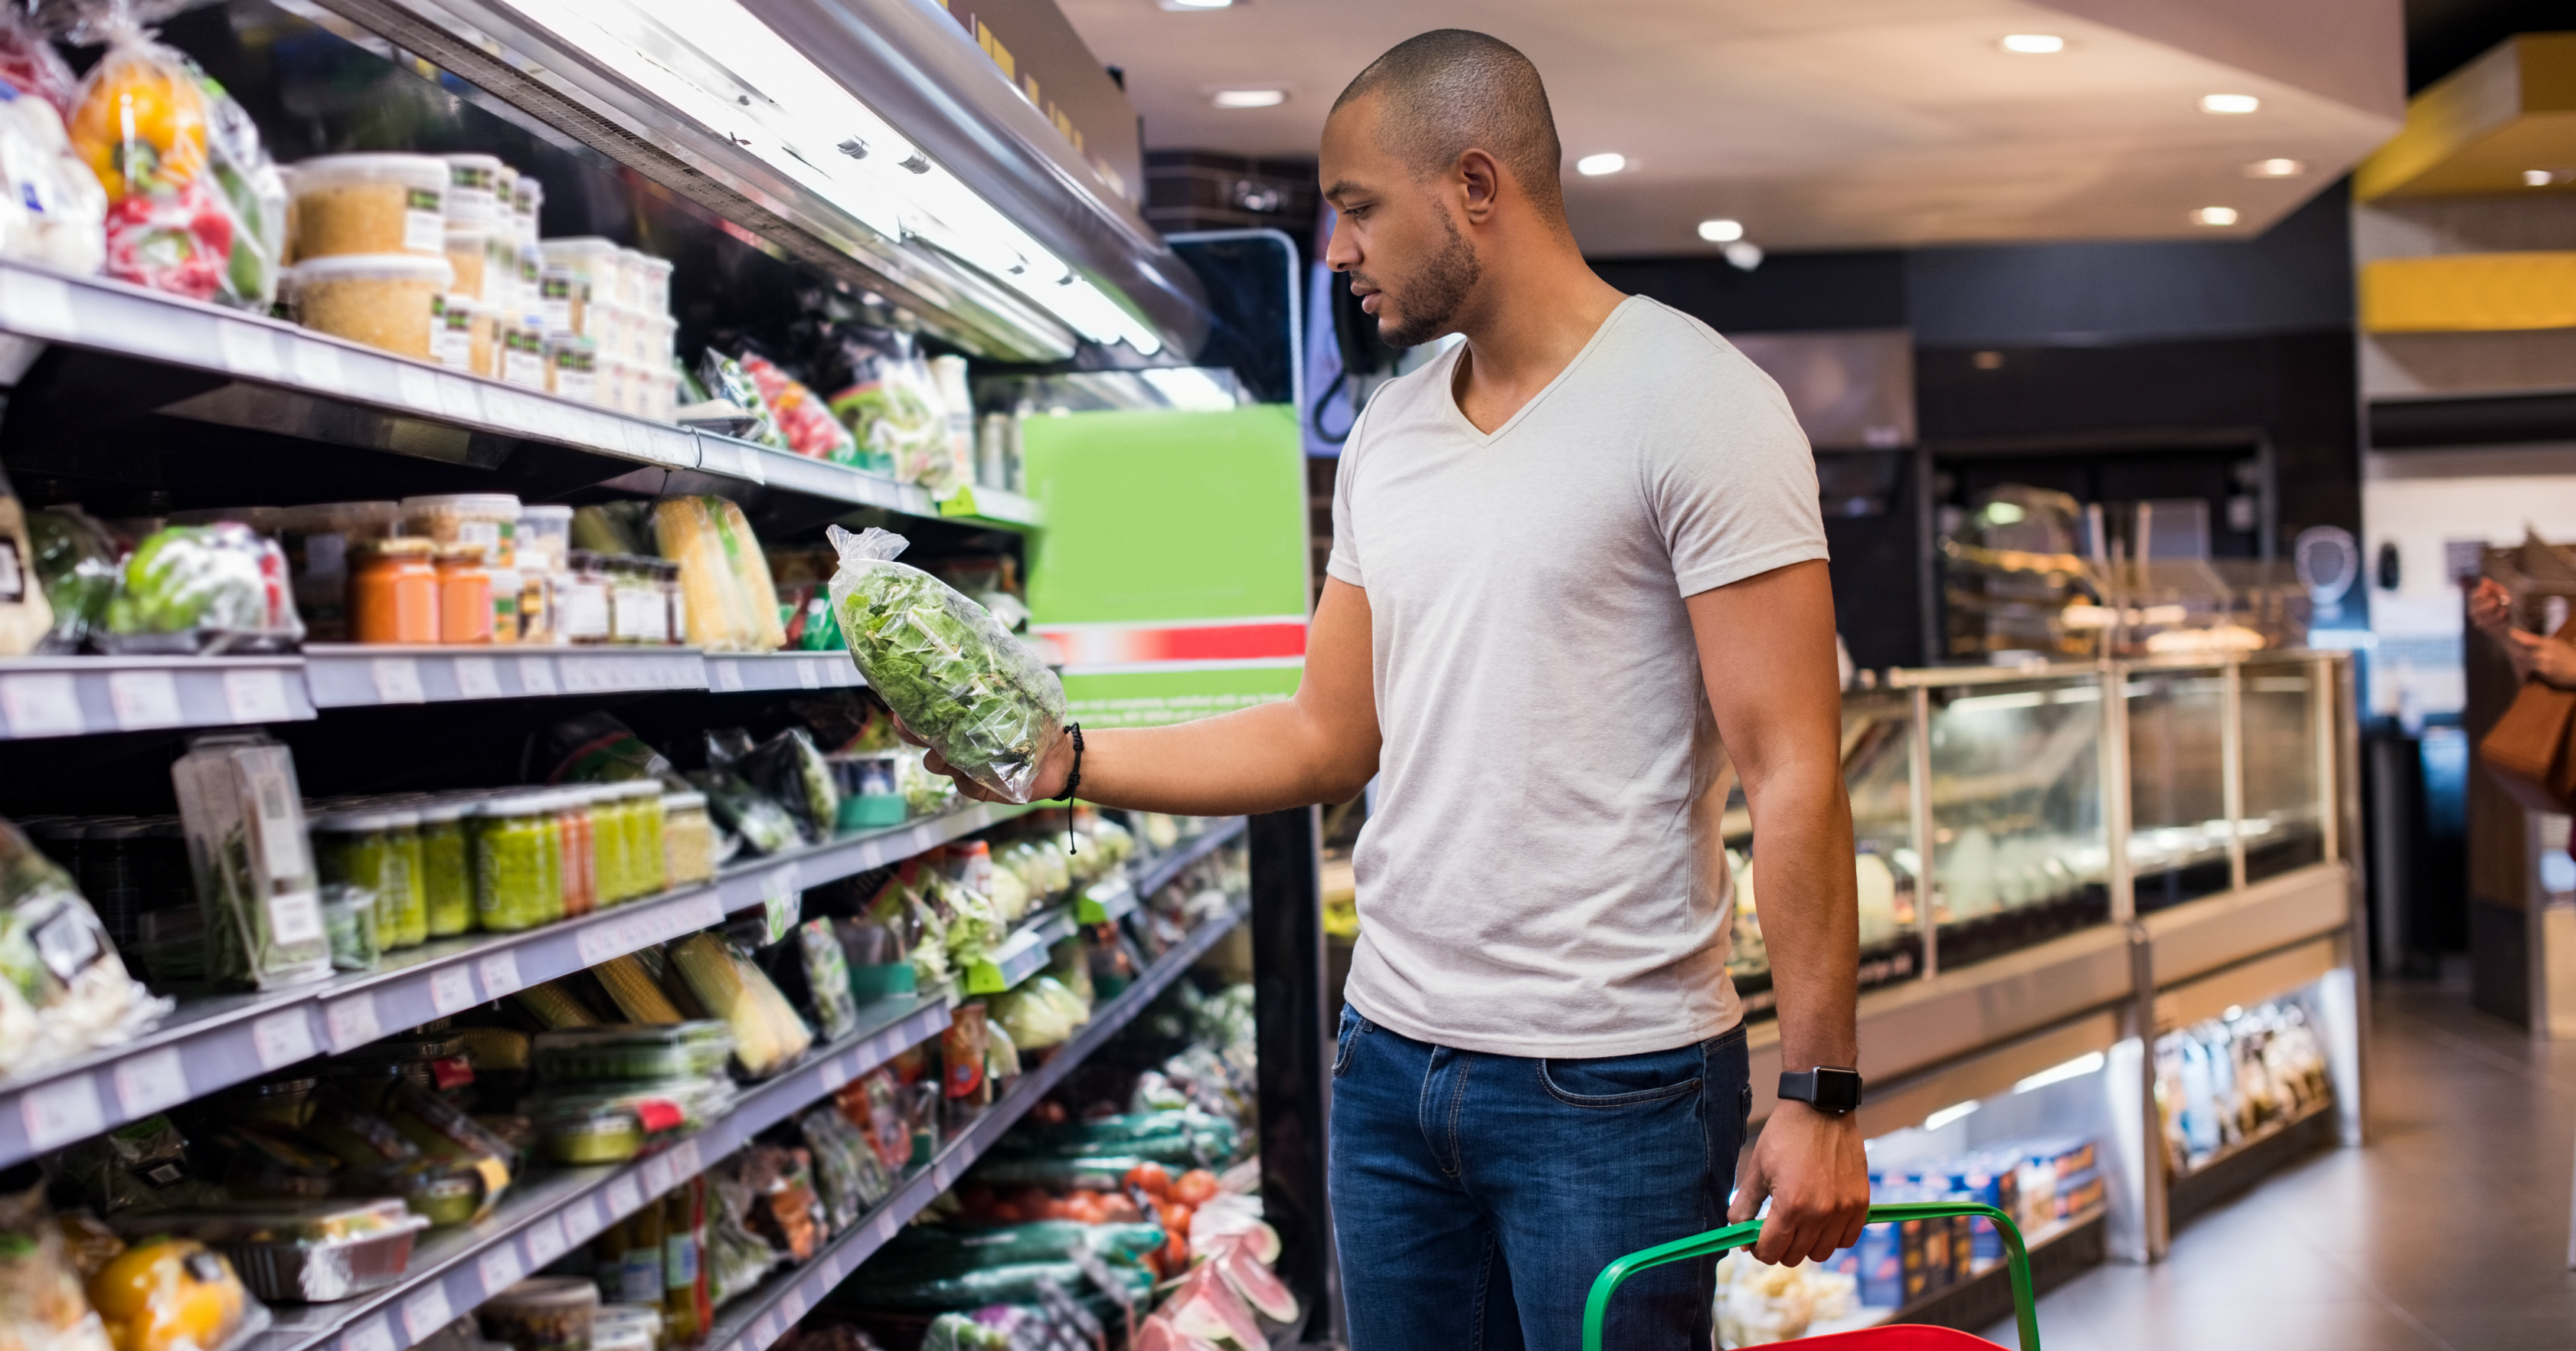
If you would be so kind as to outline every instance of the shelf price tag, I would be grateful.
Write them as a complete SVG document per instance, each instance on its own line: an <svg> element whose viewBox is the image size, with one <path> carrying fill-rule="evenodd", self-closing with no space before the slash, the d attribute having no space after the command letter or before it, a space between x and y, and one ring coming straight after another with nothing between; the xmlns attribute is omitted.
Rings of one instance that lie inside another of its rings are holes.
<svg viewBox="0 0 2576 1351"><path fill-rule="evenodd" d="M530 1269L540 1269L552 1263L567 1247L564 1231L557 1216L549 1215L540 1219L527 1230L525 1236L528 1262Z"/></svg>
<svg viewBox="0 0 2576 1351"><path fill-rule="evenodd" d="M279 375L275 336L269 329L255 324L229 320L217 320L219 360L227 373L238 377L274 381Z"/></svg>
<svg viewBox="0 0 2576 1351"><path fill-rule="evenodd" d="M698 1143L695 1139L687 1139L672 1147L668 1153L675 1181L697 1176L703 1169Z"/></svg>
<svg viewBox="0 0 2576 1351"><path fill-rule="evenodd" d="M296 382L320 391L337 394L345 390L345 376L340 349L327 343L298 335L290 339L293 348L292 361Z"/></svg>
<svg viewBox="0 0 2576 1351"><path fill-rule="evenodd" d="M452 670L459 697L467 699L490 699L502 697L495 661L487 657L459 657L454 660Z"/></svg>
<svg viewBox="0 0 2576 1351"><path fill-rule="evenodd" d="M496 1296L523 1278L524 1272L516 1244L504 1242L484 1253L478 1261L478 1275L487 1298Z"/></svg>
<svg viewBox="0 0 2576 1351"><path fill-rule="evenodd" d="M80 326L72 306L69 286L60 279L12 267L0 273L0 321L16 332L41 337L76 341L80 335Z"/></svg>
<svg viewBox="0 0 2576 1351"><path fill-rule="evenodd" d="M251 1025L256 1054L264 1070L273 1070L314 1056L317 1052L310 1022L303 1008L299 1007L258 1019Z"/></svg>
<svg viewBox="0 0 2576 1351"><path fill-rule="evenodd" d="M283 672L276 668L230 669L224 672L223 683L227 711L233 723L245 725L286 721L294 717L293 708L285 687Z"/></svg>
<svg viewBox="0 0 2576 1351"><path fill-rule="evenodd" d="M516 963L514 951L504 950L481 958L478 964L483 986L491 999L498 1000L523 988Z"/></svg>
<svg viewBox="0 0 2576 1351"><path fill-rule="evenodd" d="M115 720L120 730L140 730L178 726L184 721L173 674L169 670L147 669L113 671L108 674L108 687Z"/></svg>
<svg viewBox="0 0 2576 1351"><path fill-rule="evenodd" d="M621 1175L610 1182L605 1193L606 1203L612 1214L621 1216L631 1213L640 1207L642 1198L638 1190L637 1181L633 1176Z"/></svg>
<svg viewBox="0 0 2576 1351"><path fill-rule="evenodd" d="M396 1351L396 1345L384 1318L377 1317L365 1320L342 1337L339 1351Z"/></svg>
<svg viewBox="0 0 2576 1351"><path fill-rule="evenodd" d="M808 690L818 689L822 682L823 663L815 660L802 658L796 660L797 674L801 687Z"/></svg>
<svg viewBox="0 0 2576 1351"><path fill-rule="evenodd" d="M562 1214L562 1241L568 1246L586 1242L602 1228L603 1222L593 1198L585 1196L566 1207Z"/></svg>
<svg viewBox="0 0 2576 1351"><path fill-rule="evenodd" d="M553 695L559 690L551 660L544 657L523 656L518 659L519 678L524 692L529 695Z"/></svg>
<svg viewBox="0 0 2576 1351"><path fill-rule="evenodd" d="M470 969L461 963L432 973L429 983L430 1001L441 1017L451 1016L478 1003Z"/></svg>
<svg viewBox="0 0 2576 1351"><path fill-rule="evenodd" d="M0 676L0 713L6 716L10 736L20 739L80 734L86 725L76 695L75 677L67 672Z"/></svg>
<svg viewBox="0 0 2576 1351"><path fill-rule="evenodd" d="M454 1317L442 1282L434 1281L418 1294L405 1301L402 1307L403 1323L412 1343L417 1344L425 1340L452 1321Z"/></svg>
<svg viewBox="0 0 2576 1351"><path fill-rule="evenodd" d="M325 1005L325 1020L331 1044L335 1051L344 1052L381 1038L382 1032L372 994L363 992Z"/></svg>
<svg viewBox="0 0 2576 1351"><path fill-rule="evenodd" d="M641 1170L642 1192L657 1197L669 1191L674 1181L671 1160L665 1155L657 1155L645 1160Z"/></svg>
<svg viewBox="0 0 2576 1351"><path fill-rule="evenodd" d="M186 1101L190 1096L182 1058L177 1047L168 1047L127 1058L116 1066L115 1078L119 1103L127 1119L137 1119Z"/></svg>
<svg viewBox="0 0 2576 1351"><path fill-rule="evenodd" d="M405 362L396 366L397 384L400 402L412 408L434 414L442 412L442 404L435 372Z"/></svg>
<svg viewBox="0 0 2576 1351"><path fill-rule="evenodd" d="M83 1073L27 1090L19 1099L22 1123L29 1145L36 1150L47 1150L101 1133L107 1125L94 1084L89 1076Z"/></svg>
<svg viewBox="0 0 2576 1351"><path fill-rule="evenodd" d="M426 702L417 660L407 657L379 657L371 660L371 673L379 701L386 704L418 704Z"/></svg>

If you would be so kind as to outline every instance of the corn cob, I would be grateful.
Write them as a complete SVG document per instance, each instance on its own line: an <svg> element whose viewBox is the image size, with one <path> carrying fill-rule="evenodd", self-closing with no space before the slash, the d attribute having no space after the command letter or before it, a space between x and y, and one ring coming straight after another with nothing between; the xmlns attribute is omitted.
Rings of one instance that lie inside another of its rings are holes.
<svg viewBox="0 0 2576 1351"><path fill-rule="evenodd" d="M589 969L628 1021L640 1024L667 1025L683 1021L680 1012L634 956L618 956Z"/></svg>
<svg viewBox="0 0 2576 1351"><path fill-rule="evenodd" d="M558 981L548 981L518 992L512 997L551 1030L597 1026L601 1021Z"/></svg>

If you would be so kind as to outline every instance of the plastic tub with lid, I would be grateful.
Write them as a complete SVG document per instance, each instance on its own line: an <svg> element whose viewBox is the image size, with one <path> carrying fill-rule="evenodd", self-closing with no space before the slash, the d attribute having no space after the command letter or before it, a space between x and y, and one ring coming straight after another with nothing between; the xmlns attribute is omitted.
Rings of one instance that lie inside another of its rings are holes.
<svg viewBox="0 0 2576 1351"><path fill-rule="evenodd" d="M446 198L452 171L445 160L429 155L369 153L318 157L296 163L289 176L291 253L300 260L345 255L402 254L441 256L445 252Z"/></svg>
<svg viewBox="0 0 2576 1351"><path fill-rule="evenodd" d="M516 495L480 493L414 496L400 500L405 529L443 545L468 544L484 548L487 562L497 566L515 566L515 534L523 507Z"/></svg>
<svg viewBox="0 0 2576 1351"><path fill-rule="evenodd" d="M444 233L444 253L454 270L455 278L453 292L478 302L487 300L487 286L492 258L490 232L486 229L451 227Z"/></svg>
<svg viewBox="0 0 2576 1351"><path fill-rule="evenodd" d="M586 279L591 285L591 300L601 304L624 304L624 251L610 239L586 236L542 240L540 250L547 266L563 268Z"/></svg>
<svg viewBox="0 0 2576 1351"><path fill-rule="evenodd" d="M434 357L433 341L440 298L452 287L455 271L442 252L433 249L427 255L395 253L341 255L307 258L285 274L298 322L309 328L426 362Z"/></svg>
<svg viewBox="0 0 2576 1351"><path fill-rule="evenodd" d="M629 256L628 266L637 279L636 297L632 304L649 314L662 315L670 311L670 280L675 266L670 260L639 252Z"/></svg>
<svg viewBox="0 0 2576 1351"><path fill-rule="evenodd" d="M558 568L564 565L570 546L570 529L574 508L568 505L532 503L520 506L515 539L517 564L523 568Z"/></svg>

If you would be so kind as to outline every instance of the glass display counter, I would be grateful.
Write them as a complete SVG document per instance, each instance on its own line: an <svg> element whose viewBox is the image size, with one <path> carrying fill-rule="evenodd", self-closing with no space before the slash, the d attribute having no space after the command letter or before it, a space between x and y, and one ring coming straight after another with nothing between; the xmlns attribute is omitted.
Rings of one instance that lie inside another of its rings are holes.
<svg viewBox="0 0 2576 1351"><path fill-rule="evenodd" d="M1863 989L1970 966L2071 934L2219 896L2337 857L2328 830L2338 783L2331 692L2340 654L2271 650L2227 658L2195 657L2005 668L1894 670L1884 688L1845 695L1842 763L1852 808ZM1725 834L1737 895L1736 942L1730 968L1751 1010L1768 1009L1770 980L1750 862L1755 844L1739 790L1728 806Z"/></svg>

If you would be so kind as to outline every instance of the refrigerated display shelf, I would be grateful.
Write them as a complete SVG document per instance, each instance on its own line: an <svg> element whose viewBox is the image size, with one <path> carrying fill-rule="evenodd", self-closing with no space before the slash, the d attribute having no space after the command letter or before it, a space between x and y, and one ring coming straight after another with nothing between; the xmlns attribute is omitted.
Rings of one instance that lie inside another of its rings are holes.
<svg viewBox="0 0 2576 1351"><path fill-rule="evenodd" d="M226 378L229 382L158 409L175 417L269 430L329 427L328 440L380 450L452 459L454 432L547 443L618 462L785 490L923 517L958 515L1011 529L1040 524L1036 505L1016 493L974 489L971 513L945 508L917 486L707 432L619 412L417 361L286 323L93 276L71 276L17 262L0 262L0 336L63 345ZM18 343L0 362L17 382L39 351ZM314 417L317 401L334 416Z"/></svg>
<svg viewBox="0 0 2576 1351"><path fill-rule="evenodd" d="M811 1053L795 1068L745 1089L729 1111L689 1137L650 1156L620 1165L543 1172L478 1224L431 1236L418 1244L403 1278L392 1286L356 1300L291 1308L248 1351L310 1351L336 1342L337 1351L402 1351L620 1219L748 1143L754 1136L820 1101L845 1084L945 1030L950 1021L951 997L945 993L871 1004L862 1030Z"/></svg>
<svg viewBox="0 0 2576 1351"><path fill-rule="evenodd" d="M1026 1073L969 1127L944 1145L928 1167L908 1178L867 1216L823 1247L810 1261L775 1274L748 1294L721 1309L704 1344L708 1351L765 1351L937 1196L952 1186L1021 1117L1249 914L1249 904L1237 904L1203 923L1151 965L1127 990L1095 1011L1092 1019L1040 1066ZM383 1351L344 1345L339 1351Z"/></svg>
<svg viewBox="0 0 2576 1351"><path fill-rule="evenodd" d="M527 931L445 940L388 956L384 968L283 990L192 999L142 1037L0 1085L0 1167L11 1164L321 1054L341 1052L397 1031L722 922L727 914L795 897L802 889L870 870L1009 819L1027 809L979 802L958 812L731 867L718 880Z"/></svg>
<svg viewBox="0 0 2576 1351"><path fill-rule="evenodd" d="M22 740L117 732L303 721L317 716L300 659L293 656L209 657L63 657L20 657L0 662L0 740Z"/></svg>
<svg viewBox="0 0 2576 1351"><path fill-rule="evenodd" d="M2266 1121L2252 1132L2199 1158L2188 1160L2182 1170L2170 1176L2175 1184L2212 1175L2224 1164L2304 1125L2313 1119L2336 1111L2337 1103L2329 1097L2310 1104L2295 1114Z"/></svg>
<svg viewBox="0 0 2576 1351"><path fill-rule="evenodd" d="M718 693L862 688L866 682L845 650L806 653L730 654L707 653L703 659L707 688Z"/></svg>
<svg viewBox="0 0 2576 1351"><path fill-rule="evenodd" d="M1130 869L1135 898L1149 898L1186 868L1243 834L1248 827L1248 817L1229 817L1162 853Z"/></svg>
<svg viewBox="0 0 2576 1351"><path fill-rule="evenodd" d="M1921 1319L1933 1306L1955 1299L1970 1288L1988 1280L2008 1281L2005 1260L1998 1258L1977 1263L1969 1279L1922 1295L1899 1306L1857 1306L1845 1318L1811 1323L1803 1336L1817 1337ZM2098 1206L2025 1236L2025 1247L2036 1269L2042 1253L2081 1231L2104 1220L2108 1210Z"/></svg>
<svg viewBox="0 0 2576 1351"><path fill-rule="evenodd" d="M709 689L707 659L695 649L666 647L604 647L539 649L465 648L441 645L357 645L315 644L303 652L303 672L317 709L586 694Z"/></svg>

